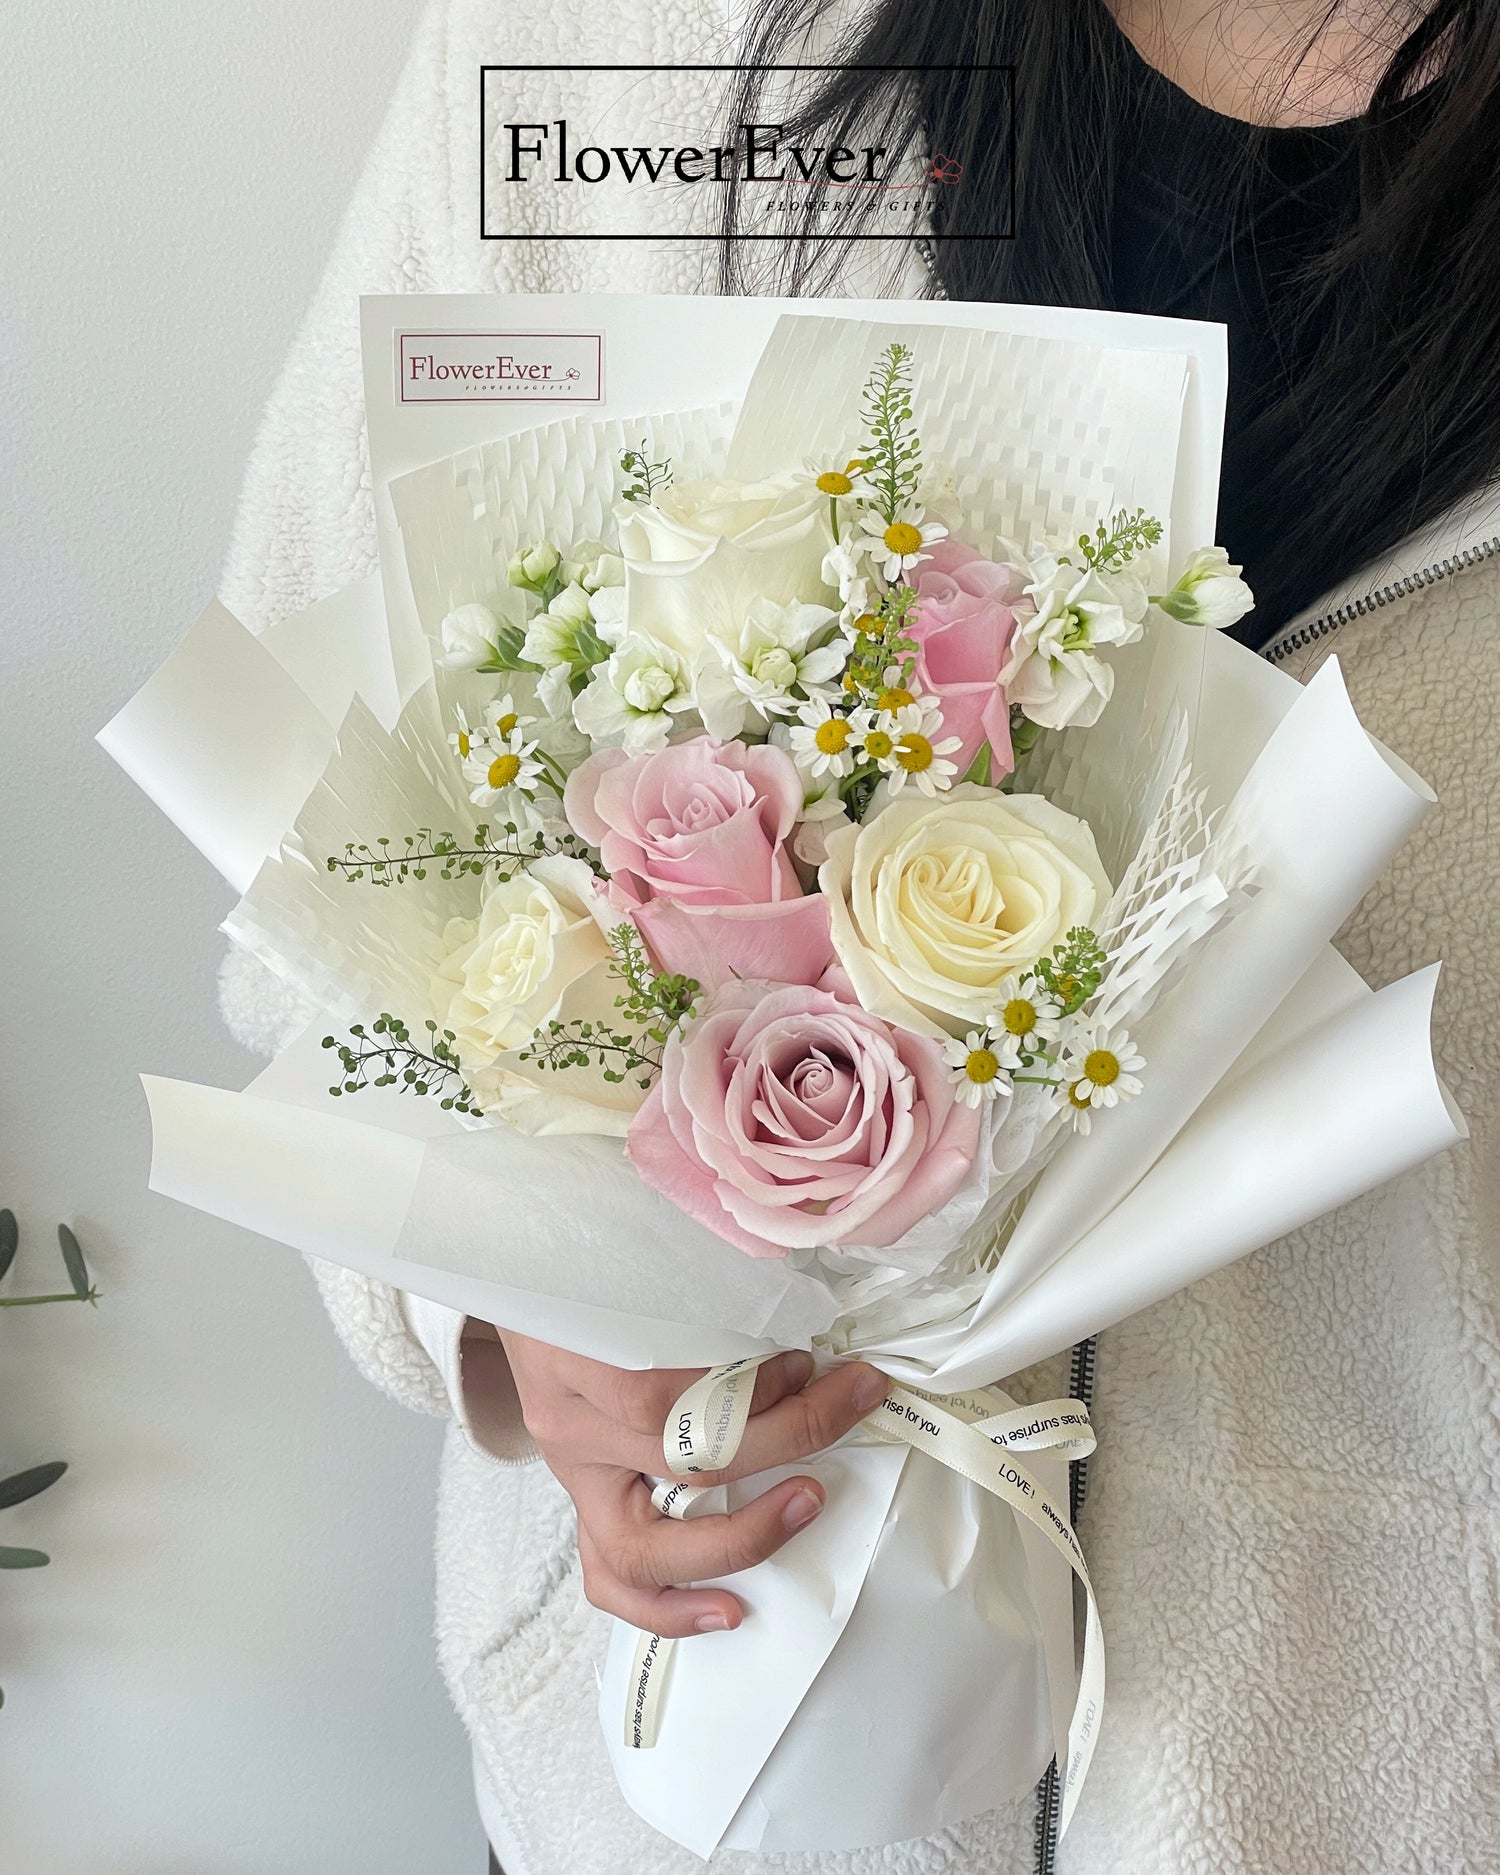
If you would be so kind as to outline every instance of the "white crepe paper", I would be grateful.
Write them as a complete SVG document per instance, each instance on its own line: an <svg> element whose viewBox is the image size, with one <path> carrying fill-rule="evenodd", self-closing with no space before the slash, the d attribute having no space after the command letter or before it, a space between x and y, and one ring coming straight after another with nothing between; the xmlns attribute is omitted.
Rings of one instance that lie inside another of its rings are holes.
<svg viewBox="0 0 1500 1875"><path fill-rule="evenodd" d="M504 608L504 562L530 540L604 531L618 447L643 444L695 468L765 475L847 447L864 372L892 336L914 347L916 406L928 458L951 474L966 533L1082 532L1103 510L1140 504L1169 523L1159 576L1212 536L1224 355L1218 330L1047 309L724 302L509 298L368 302L365 364L386 619L368 585L253 640L217 607L103 735L107 747L243 895L225 928L340 1023L394 1009L415 1028L428 1015L445 922L478 904L472 878L377 888L329 873L328 855L422 826L463 835L476 824L444 737L450 675L434 678L430 655L446 609L475 599ZM1147 1059L1146 1092L1058 1145L991 1274L979 1260L945 1310L863 1272L861 1295L883 1295L864 1332L840 1323L836 1346L870 1354L895 1377L942 1392L996 1382L1414 1165L1464 1131L1432 1065L1428 1035L1433 970L1372 993L1329 947L1336 930L1431 805L1431 791L1361 729L1333 662L1305 690L1225 639L1162 620L1114 657L1116 695L1095 729L1044 737L1023 779L1092 824L1116 880L1160 812L1200 829L1225 863L1184 870L1182 919L1216 916L1215 882L1233 881L1234 915L1187 952L1133 1032ZM772 1561L733 1580L749 1611L742 1628L675 1651L657 1746L626 1751L621 1726L634 1632L618 1629L603 1676L601 1716L623 1790L640 1814L690 1849L836 1850L922 1835L1022 1793L1064 1741L1073 1697L1070 1576L1051 1549L1000 1504L923 1455L858 1434L808 1464L829 1491L825 1513ZM411 1292L620 1366L702 1366L826 1338L836 1305L815 1259L747 1259L640 1184L616 1139L526 1137L378 1089L340 1098L319 1022L241 1094L151 1079L155 1189ZM548 423L535 412L400 406L391 395L391 340L406 328L604 332L606 396L594 412Z"/></svg>

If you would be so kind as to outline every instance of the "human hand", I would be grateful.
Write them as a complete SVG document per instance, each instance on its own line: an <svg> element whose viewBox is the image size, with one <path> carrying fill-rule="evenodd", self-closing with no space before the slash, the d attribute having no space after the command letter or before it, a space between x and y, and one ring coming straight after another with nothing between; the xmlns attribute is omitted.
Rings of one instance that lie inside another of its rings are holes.
<svg viewBox="0 0 1500 1875"><path fill-rule="evenodd" d="M738 1598L725 1589L674 1586L744 1570L769 1557L823 1509L823 1487L810 1475L786 1479L732 1513L670 1520L652 1506L649 1478L664 1476L663 1434L669 1412L682 1393L704 1370L625 1371L505 1330L500 1330L528 1430L547 1465L574 1500L586 1595L593 1604L643 1630L673 1637L736 1628L745 1612ZM888 1390L887 1376L865 1363L845 1363L814 1381L812 1357L796 1351L780 1354L759 1368L746 1432L733 1464L704 1481L727 1482L803 1459L833 1444L877 1406Z"/></svg>

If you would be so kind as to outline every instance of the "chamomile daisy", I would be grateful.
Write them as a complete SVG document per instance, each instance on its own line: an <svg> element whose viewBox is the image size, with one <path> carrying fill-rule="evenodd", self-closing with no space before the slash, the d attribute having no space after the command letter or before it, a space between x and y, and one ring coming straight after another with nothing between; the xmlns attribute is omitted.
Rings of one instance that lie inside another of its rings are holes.
<svg viewBox="0 0 1500 1875"><path fill-rule="evenodd" d="M1142 1083L1137 1073L1146 1063L1124 1030L1113 1031L1097 1026L1081 1034L1067 1047L1061 1067L1063 1079L1059 1094L1078 1131L1088 1133L1092 1112L1097 1108L1109 1108L1142 1092Z"/></svg>
<svg viewBox="0 0 1500 1875"><path fill-rule="evenodd" d="M951 788L958 773L956 764L948 758L963 746L960 736L941 737L942 715L931 699L919 699L893 709L882 709L876 718L879 727L863 736L865 756L875 761L887 779L888 791L894 797L909 781L930 798ZM872 736L885 751L883 756L872 747Z"/></svg>
<svg viewBox="0 0 1500 1875"><path fill-rule="evenodd" d="M957 1084L955 1097L966 1106L977 1107L1002 1097L1009 1097L1013 1091L1010 1076L994 1045L994 1038L986 1030L973 1030L961 1039L950 1039L943 1047L943 1059L954 1071Z"/></svg>
<svg viewBox="0 0 1500 1875"><path fill-rule="evenodd" d="M457 729L448 733L447 741L461 762L467 761L476 745L484 739L485 731L482 726L471 725L463 705L454 705L454 715L458 725Z"/></svg>
<svg viewBox="0 0 1500 1875"><path fill-rule="evenodd" d="M1062 1009L1058 999L1031 978L1023 982L1019 974L1011 973L998 986L994 1011L987 1020L989 1028L995 1038L994 1044L1006 1068L1014 1068L1043 1055L1060 1037L1062 1026Z"/></svg>
<svg viewBox="0 0 1500 1875"><path fill-rule="evenodd" d="M914 508L882 527L878 514L869 516L866 523L870 530L851 542L854 553L867 553L887 583L895 583L929 556L926 550L948 536L948 529L942 524L924 519L922 509Z"/></svg>
<svg viewBox="0 0 1500 1875"><path fill-rule="evenodd" d="M858 712L853 716L835 713L826 697L818 696L804 704L798 712L798 721L790 727L788 739L792 754L800 769L811 779L842 779L852 772L859 748L859 738L868 712Z"/></svg>
<svg viewBox="0 0 1500 1875"><path fill-rule="evenodd" d="M521 713L512 695L507 693L488 704L485 715L486 734L488 738L502 742L516 736L519 730L536 722L535 716Z"/></svg>
<svg viewBox="0 0 1500 1875"><path fill-rule="evenodd" d="M528 795L543 777L543 769L535 754L537 743L526 743L517 729L503 737L497 736L475 745L463 766L464 779L469 785L471 803L486 809L493 809L513 797L513 790Z"/></svg>

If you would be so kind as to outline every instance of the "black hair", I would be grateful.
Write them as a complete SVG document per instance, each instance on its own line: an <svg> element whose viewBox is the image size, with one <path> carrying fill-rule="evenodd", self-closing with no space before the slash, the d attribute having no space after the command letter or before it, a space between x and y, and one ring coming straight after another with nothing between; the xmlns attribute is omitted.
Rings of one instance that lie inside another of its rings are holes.
<svg viewBox="0 0 1500 1875"><path fill-rule="evenodd" d="M1331 586L1500 474L1500 0L1436 0L1399 41L1354 132L1359 204L1346 232L1308 267L1297 317L1315 317L1322 333L1306 373L1256 416L1242 444L1285 525L1277 558L1289 569L1313 556ZM812 131L852 146L879 140L894 161L940 150L963 164L960 186L944 188L929 255L949 297L1110 307L1110 225L1119 117L1119 28L1103 0L877 0L825 55L835 66L778 117L789 143ZM810 190L784 244L724 242L723 289L819 293L836 279L856 236L869 231L869 197L850 190L834 218ZM749 64L807 63L795 55L832 16L836 0L761 0L744 57ZM731 121L756 122L769 92L764 75L742 70L727 105ZM1014 173L1007 139L994 135L995 65L1014 66ZM1286 616L1274 569L1259 568L1257 620L1263 630ZM1017 240L967 241L965 235L994 229L996 206L1015 187ZM725 190L723 233L746 227L743 187L733 180ZM1341 9L1333 0L1307 46Z"/></svg>

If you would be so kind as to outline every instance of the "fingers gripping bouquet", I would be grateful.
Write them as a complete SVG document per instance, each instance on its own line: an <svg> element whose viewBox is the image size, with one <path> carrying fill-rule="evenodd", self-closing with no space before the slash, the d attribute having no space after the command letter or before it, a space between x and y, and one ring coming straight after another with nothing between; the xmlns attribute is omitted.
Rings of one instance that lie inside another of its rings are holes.
<svg viewBox="0 0 1500 1875"><path fill-rule="evenodd" d="M1095 348L1093 397L1081 398L1076 356L1049 394L1037 367L1084 346L790 317L776 325L741 406L638 421L567 418L404 477L391 490L430 672L388 724L356 696L317 776L228 927L343 1024L291 1048L249 1099L153 1083L159 1186L455 1306L624 1365L717 1363L664 1427L662 1512L742 1502L747 1487L711 1483L733 1459L758 1363L784 1344L875 1360L898 1384L861 1431L817 1462L829 1507L790 1547L743 1579L751 1621L703 1646L618 1631L601 1687L607 1739L628 1799L691 1848L843 1848L920 1834L1022 1792L1058 1753L1071 1815L1103 1714L1101 1625L1066 1509L1065 1461L1093 1448L1086 1410L1067 1399L1020 1405L994 1383L1437 1149L1457 1127L1426 1055L1427 976L1373 997L1325 946L1431 796L1358 728L1334 671L1303 694L1213 633L1252 603L1221 549L1169 549L1183 361L1156 363L1159 403ZM151 787L139 718L108 734ZM1081 1672L1071 1657L1072 1579L1086 1590ZM321 1096L307 1066L318 1039L339 1072Z"/></svg>

